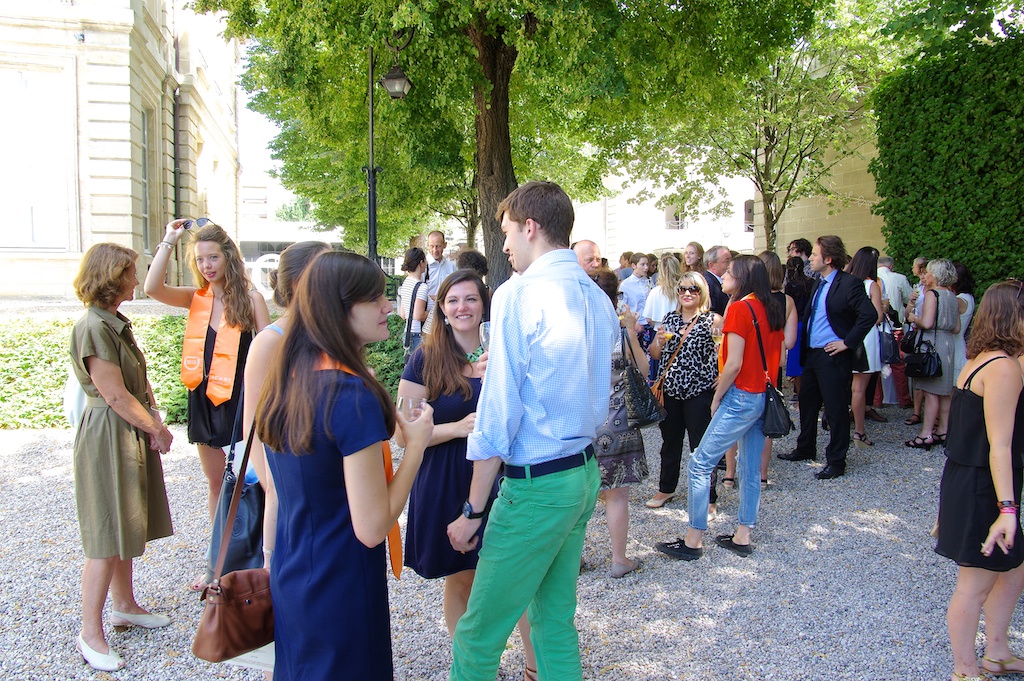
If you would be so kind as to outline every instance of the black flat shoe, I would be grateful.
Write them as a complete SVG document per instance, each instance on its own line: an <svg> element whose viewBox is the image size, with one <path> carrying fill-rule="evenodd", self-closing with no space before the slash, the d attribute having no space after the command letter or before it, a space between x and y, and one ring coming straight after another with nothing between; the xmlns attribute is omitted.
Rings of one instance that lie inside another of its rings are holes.
<svg viewBox="0 0 1024 681"><path fill-rule="evenodd" d="M814 477L820 480L827 480L837 478L843 476L845 473L845 467L830 464L814 475Z"/></svg>
<svg viewBox="0 0 1024 681"><path fill-rule="evenodd" d="M793 452L787 453L781 453L777 454L777 458L781 460L788 461L816 460L816 454L805 454L795 450Z"/></svg>
<svg viewBox="0 0 1024 681"><path fill-rule="evenodd" d="M736 544L733 540L735 535L718 535L715 539L716 544L732 552L741 557L749 557L752 553L752 547L748 544Z"/></svg>
<svg viewBox="0 0 1024 681"><path fill-rule="evenodd" d="M701 558L703 551L700 547L694 548L688 547L685 543L684 539L679 538L675 541L671 542L657 542L655 545L657 550L673 558L689 561L693 561Z"/></svg>

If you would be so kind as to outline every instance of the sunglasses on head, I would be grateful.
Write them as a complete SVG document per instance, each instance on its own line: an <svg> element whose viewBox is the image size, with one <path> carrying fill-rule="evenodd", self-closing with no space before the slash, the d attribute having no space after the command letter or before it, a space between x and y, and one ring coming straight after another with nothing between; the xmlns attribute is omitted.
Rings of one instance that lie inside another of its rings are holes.
<svg viewBox="0 0 1024 681"><path fill-rule="evenodd" d="M1015 299L1020 297L1021 293L1024 288L1024 281L1016 278L1009 278L1005 281L1012 282L1018 284L1018 290L1016 294Z"/></svg>
<svg viewBox="0 0 1024 681"><path fill-rule="evenodd" d="M688 293L694 294L698 294L700 290L697 286L678 286L677 289L677 294Z"/></svg>
<svg viewBox="0 0 1024 681"><path fill-rule="evenodd" d="M208 218L204 217L193 220L187 220L183 225L184 229L189 230L193 225L199 228L201 228L212 222L212 220Z"/></svg>

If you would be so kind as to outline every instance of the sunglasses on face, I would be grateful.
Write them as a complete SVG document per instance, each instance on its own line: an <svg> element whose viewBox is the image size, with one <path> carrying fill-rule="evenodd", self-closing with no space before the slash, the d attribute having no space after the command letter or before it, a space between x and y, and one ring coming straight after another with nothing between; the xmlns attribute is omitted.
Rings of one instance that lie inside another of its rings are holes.
<svg viewBox="0 0 1024 681"><path fill-rule="evenodd" d="M678 286L677 289L677 294L689 293L692 294L698 294L700 289L695 286Z"/></svg>
<svg viewBox="0 0 1024 681"><path fill-rule="evenodd" d="M193 220L187 220L183 225L184 229L189 230L193 225L199 228L201 228L212 222L212 220L208 218L204 217Z"/></svg>

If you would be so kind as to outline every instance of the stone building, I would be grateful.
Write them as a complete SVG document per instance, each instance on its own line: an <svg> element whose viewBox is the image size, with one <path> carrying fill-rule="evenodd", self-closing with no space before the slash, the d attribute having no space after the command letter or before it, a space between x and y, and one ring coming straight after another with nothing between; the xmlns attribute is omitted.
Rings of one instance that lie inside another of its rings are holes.
<svg viewBox="0 0 1024 681"><path fill-rule="evenodd" d="M183 0L0 0L0 84L8 104L0 109L4 163L0 164L0 196L6 217L5 239L0 244L0 295L74 296L71 285L81 254L94 243L107 240L129 246L139 253L140 280L171 216L210 216L237 239L239 206L238 115L242 47L235 41L225 41L218 18L191 13ZM188 273L173 265L172 282L188 282Z"/></svg>

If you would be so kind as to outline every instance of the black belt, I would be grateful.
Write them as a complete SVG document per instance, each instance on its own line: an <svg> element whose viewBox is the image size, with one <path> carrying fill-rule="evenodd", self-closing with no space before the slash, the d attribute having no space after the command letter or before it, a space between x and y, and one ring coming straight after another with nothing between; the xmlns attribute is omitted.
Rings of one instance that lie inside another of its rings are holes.
<svg viewBox="0 0 1024 681"><path fill-rule="evenodd" d="M588 460L594 456L594 450L592 445L588 445L584 451L565 457L537 464L525 466L505 465L504 476L517 479L524 479L528 477L534 478L583 466Z"/></svg>

